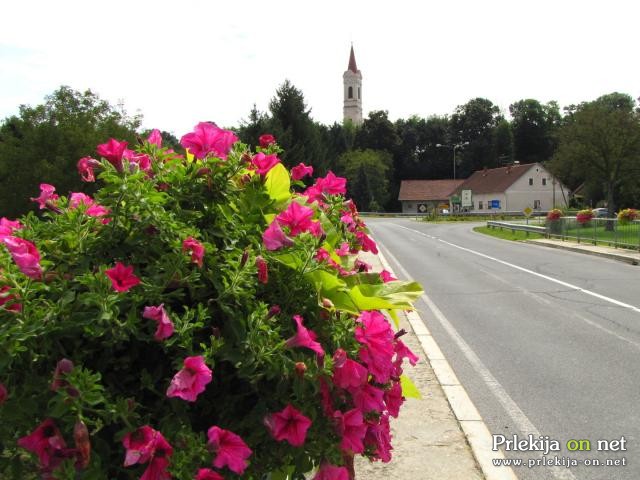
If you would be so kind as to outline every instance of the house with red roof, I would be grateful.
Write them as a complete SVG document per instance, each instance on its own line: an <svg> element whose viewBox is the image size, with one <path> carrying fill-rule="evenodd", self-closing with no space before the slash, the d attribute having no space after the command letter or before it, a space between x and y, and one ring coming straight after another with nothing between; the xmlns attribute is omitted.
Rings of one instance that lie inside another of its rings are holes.
<svg viewBox="0 0 640 480"><path fill-rule="evenodd" d="M402 213L428 213L449 208L449 198L453 193L465 180L403 180L400 187L399 198L402 204Z"/></svg>
<svg viewBox="0 0 640 480"><path fill-rule="evenodd" d="M472 200L465 205L461 203L461 208L477 213L520 212L528 207L536 211L547 211L555 207L564 208L567 204L566 194L569 190L563 185L540 163L516 164L498 168L476 171L451 193L452 204L455 201Z"/></svg>

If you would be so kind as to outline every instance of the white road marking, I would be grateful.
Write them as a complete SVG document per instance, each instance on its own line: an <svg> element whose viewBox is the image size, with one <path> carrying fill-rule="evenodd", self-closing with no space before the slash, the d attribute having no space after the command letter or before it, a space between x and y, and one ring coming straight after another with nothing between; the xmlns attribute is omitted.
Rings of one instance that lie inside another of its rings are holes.
<svg viewBox="0 0 640 480"><path fill-rule="evenodd" d="M626 308L640 314L640 308L597 293L563 281L519 266L462 246L449 242L397 224L395 226L421 235L425 237L431 238L453 247L493 261L504 265L544 279L605 301L620 307Z"/></svg>
<svg viewBox="0 0 640 480"><path fill-rule="evenodd" d="M525 436L531 434L535 438L540 436L541 434L500 383L492 374L482 361L430 298L424 293L421 298L464 355L469 363L504 409L519 431ZM567 469L562 467L548 469L557 480L575 480L575 476ZM406 279L413 278L388 249L384 248L386 256L392 260ZM378 246L382 246L377 238Z"/></svg>

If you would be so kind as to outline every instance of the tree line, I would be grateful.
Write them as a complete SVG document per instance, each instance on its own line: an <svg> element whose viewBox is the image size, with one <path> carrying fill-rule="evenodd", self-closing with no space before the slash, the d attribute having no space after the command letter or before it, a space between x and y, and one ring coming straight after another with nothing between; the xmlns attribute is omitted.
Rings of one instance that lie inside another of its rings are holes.
<svg viewBox="0 0 640 480"><path fill-rule="evenodd" d="M640 111L635 100L627 94L613 93L560 110L557 102L542 103L534 99L522 99L509 105L509 119L489 99L473 98L449 115L390 120L387 111L374 111L357 127L349 122L325 125L315 121L301 91L286 80L276 91L265 113L254 107L238 126L230 126L246 144L257 145L260 134L272 133L285 151L281 159L289 168L302 162L314 166L316 174L323 175L330 170L348 178L349 192L362 210L399 210L397 198L401 179L445 179L454 177L453 147L457 145L455 172L457 178L466 178L476 170L501 166L517 161L521 163L542 162L572 191L579 189L581 195L574 200L577 206L606 202L612 209L640 206ZM62 86L37 107L21 106L18 114L4 120L0 126L0 215L15 216L31 208L27 199L36 194L40 181L55 184L60 192L86 191L92 187L78 181L74 165L80 157L93 154L96 145L111 137L134 141L140 134L141 116L128 116L121 106L112 106L89 91L81 93ZM163 136L175 149L179 149L178 139L166 131Z"/></svg>

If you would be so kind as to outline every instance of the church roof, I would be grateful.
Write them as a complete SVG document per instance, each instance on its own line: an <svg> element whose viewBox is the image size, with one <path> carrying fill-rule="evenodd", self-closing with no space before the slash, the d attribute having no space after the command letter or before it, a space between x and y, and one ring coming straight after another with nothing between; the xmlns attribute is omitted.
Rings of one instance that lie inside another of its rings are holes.
<svg viewBox="0 0 640 480"><path fill-rule="evenodd" d="M355 73L358 73L359 71L357 68L354 52L353 48L353 44L351 47L348 69L349 70Z"/></svg>

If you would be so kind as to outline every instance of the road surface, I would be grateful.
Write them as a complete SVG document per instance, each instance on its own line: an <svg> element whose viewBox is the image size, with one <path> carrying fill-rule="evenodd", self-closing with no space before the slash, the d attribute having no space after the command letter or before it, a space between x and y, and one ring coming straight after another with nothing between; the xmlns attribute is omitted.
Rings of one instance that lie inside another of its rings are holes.
<svg viewBox="0 0 640 480"><path fill-rule="evenodd" d="M419 312L493 434L504 436L505 440L526 439L530 433L536 442L529 447L540 449L558 442L559 451L540 452L508 451L507 458L522 459L527 466L513 467L520 480L572 479L599 480L640 480L640 267L592 256L496 239L471 231L476 224L462 223L433 224L404 219L372 219L366 222L398 276L408 276L422 283L428 298L417 303ZM564 466L533 465L534 462L559 463ZM607 460L615 465L584 466L588 462L605 464Z"/></svg>

